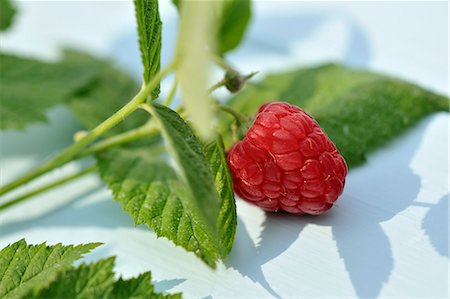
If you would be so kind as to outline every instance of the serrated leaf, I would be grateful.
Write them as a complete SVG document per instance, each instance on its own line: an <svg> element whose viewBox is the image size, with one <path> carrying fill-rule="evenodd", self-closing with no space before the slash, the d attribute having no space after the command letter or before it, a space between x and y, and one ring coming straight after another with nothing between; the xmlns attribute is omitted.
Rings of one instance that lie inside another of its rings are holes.
<svg viewBox="0 0 450 299"><path fill-rule="evenodd" d="M218 41L218 50L221 55L237 47L240 43L244 36L251 17L251 0L226 0L222 12L221 21L219 25L218 33L217 37Z"/></svg>
<svg viewBox="0 0 450 299"><path fill-rule="evenodd" d="M232 98L229 104L242 113L254 114L262 103L270 101L287 101L300 107L312 115L325 130L345 158L349 168L358 165L365 161L367 153L385 144L430 113L449 110L449 101L447 97L440 96L412 84L403 81L367 71L347 68L343 66L330 64L312 68L302 69L267 76L264 80L254 85L249 84L245 90ZM223 131L228 137L230 143L229 120L221 122Z"/></svg>
<svg viewBox="0 0 450 299"><path fill-rule="evenodd" d="M139 45L142 61L144 68L144 82L147 83L151 80L153 76L159 72L160 68L161 42L162 25L159 14L158 4L158 0L134 0L135 9L139 41ZM159 86L152 91L153 98L156 98L159 94Z"/></svg>
<svg viewBox="0 0 450 299"><path fill-rule="evenodd" d="M220 198L220 204L219 215L217 219L218 234L223 252L222 256L225 257L230 253L233 245L237 224L237 218L234 192L232 186L232 179L227 162L222 138L219 135L215 140L204 145L204 151L211 168L213 174L215 178L215 186Z"/></svg>
<svg viewBox="0 0 450 299"><path fill-rule="evenodd" d="M114 280L115 274L113 270L115 258L111 257L94 263L80 265L76 268L72 266L73 262L102 243L91 243L84 245L72 246L63 246L59 244L48 246L44 243L39 245L27 245L24 239L7 246L0 251L0 298L56 298L87 299L96 298L119 299L155 298L168 299L181 299L181 294L167 295L154 293L154 287L151 283L151 272L144 273L135 278Z"/></svg>
<svg viewBox="0 0 450 299"><path fill-rule="evenodd" d="M153 285L151 283L151 272L147 272L138 276L138 277L125 280L121 278L116 282L115 282L113 291L111 295L111 299L136 299L141 298L164 299L181 299L181 294L155 294Z"/></svg>
<svg viewBox="0 0 450 299"><path fill-rule="evenodd" d="M83 245L73 246L72 245L66 246L59 244L48 246L44 243L37 245L29 245L23 240L10 245L1 250L0 255L0 298L21 298L30 292L48 286L51 282L55 280L58 274L69 269L73 262L101 244L99 243L91 243Z"/></svg>
<svg viewBox="0 0 450 299"><path fill-rule="evenodd" d="M189 203L204 219L213 232L216 228L216 219L218 214L219 204L218 194L214 186L214 179L206 157L200 144L189 125L174 111L165 106L156 103L149 106L155 120L159 125L168 150L171 155L174 159L178 168L179 174L182 179L187 185L189 189L188 191L192 194L193 202Z"/></svg>
<svg viewBox="0 0 450 299"><path fill-rule="evenodd" d="M16 14L16 10L14 6L10 0L0 0L0 31L4 31L10 27L12 25L14 18Z"/></svg>
<svg viewBox="0 0 450 299"><path fill-rule="evenodd" d="M93 64L89 65L79 64L77 60L73 60L69 58L63 60L57 63L49 63L40 61L33 59L23 58L7 54L0 54L0 72L2 75L0 79L0 97L1 101L0 106L0 128L5 129L22 129L29 123L46 121L45 111L49 108L53 106L61 103L67 99L74 93L87 85L94 80L97 73L97 65Z"/></svg>
<svg viewBox="0 0 450 299"><path fill-rule="evenodd" d="M221 139L208 143L202 148L189 127L175 112L164 106L156 104L152 108L155 118L159 122L171 153L176 161L178 173L168 164L167 158L152 150L156 147L145 146L112 150L97 155L98 166L102 178L113 192L114 198L120 202L124 210L132 216L136 224L145 224L154 230L158 236L166 237L187 250L192 251L213 268L217 259L226 257L231 250L236 229L236 211L230 176ZM210 223L205 219L210 216Z"/></svg>
<svg viewBox="0 0 450 299"><path fill-rule="evenodd" d="M45 299L56 298L86 299L95 298L111 298L111 292L113 291L114 275L113 269L115 258L111 257L112 258L103 259L97 262L89 264L82 264L65 272L60 273L56 279L47 287L39 291L29 295L34 298L47 298Z"/></svg>
<svg viewBox="0 0 450 299"><path fill-rule="evenodd" d="M151 148L145 147L138 148L110 150L102 153L97 156L99 171L102 178L113 192L114 199L120 202L124 210L132 216L136 225L145 224L154 230L159 237L165 237L189 251L193 252L213 268L219 255L217 242L205 221L197 213L189 202L194 200L188 187L159 153L154 153ZM198 184L203 183L198 180Z"/></svg>

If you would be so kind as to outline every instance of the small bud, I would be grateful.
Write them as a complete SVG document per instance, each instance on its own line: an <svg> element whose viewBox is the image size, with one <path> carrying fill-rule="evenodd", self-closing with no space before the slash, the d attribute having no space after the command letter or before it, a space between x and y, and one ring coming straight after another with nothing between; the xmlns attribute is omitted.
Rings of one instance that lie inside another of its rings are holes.
<svg viewBox="0 0 450 299"><path fill-rule="evenodd" d="M244 76L243 76L238 72L236 70L230 69L226 71L225 78L224 77L225 82L225 86L231 93L235 93L242 89L242 88L245 84L245 82L254 76L257 72L254 72L248 75Z"/></svg>

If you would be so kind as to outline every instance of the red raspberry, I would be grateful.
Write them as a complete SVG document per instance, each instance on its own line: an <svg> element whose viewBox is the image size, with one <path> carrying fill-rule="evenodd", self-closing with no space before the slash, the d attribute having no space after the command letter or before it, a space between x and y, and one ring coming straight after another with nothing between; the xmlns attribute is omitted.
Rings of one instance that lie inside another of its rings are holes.
<svg viewBox="0 0 450 299"><path fill-rule="evenodd" d="M261 106L252 125L243 140L236 143L227 154L227 159L233 179L234 190L242 198L268 211L276 211L280 209L295 214L320 214L330 209L343 190L347 168L345 161L333 143L312 117L298 107L282 102L271 102Z"/></svg>

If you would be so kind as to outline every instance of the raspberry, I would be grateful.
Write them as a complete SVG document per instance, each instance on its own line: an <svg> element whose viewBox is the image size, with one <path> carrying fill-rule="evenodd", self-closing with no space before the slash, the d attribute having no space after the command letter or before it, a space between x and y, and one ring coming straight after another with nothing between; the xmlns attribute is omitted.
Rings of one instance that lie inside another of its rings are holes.
<svg viewBox="0 0 450 299"><path fill-rule="evenodd" d="M282 102L271 102L261 106L252 125L243 139L235 144L228 152L227 159L233 179L233 186L236 193L242 198L268 211L275 211L282 210L295 214L320 214L330 209L343 190L347 168L345 161L333 143L314 119L298 107Z"/></svg>

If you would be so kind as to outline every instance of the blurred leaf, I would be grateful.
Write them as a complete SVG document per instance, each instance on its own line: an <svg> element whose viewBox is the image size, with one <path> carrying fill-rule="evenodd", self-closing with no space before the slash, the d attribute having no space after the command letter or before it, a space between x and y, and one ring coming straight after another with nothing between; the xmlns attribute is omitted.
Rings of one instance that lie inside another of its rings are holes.
<svg viewBox="0 0 450 299"><path fill-rule="evenodd" d="M93 81L74 93L69 99L68 103L70 108L80 122L88 129L93 129L100 123L109 117L130 101L136 95L139 90L139 85L129 75L113 66L110 62L97 59L81 53L75 52L66 52L66 57L73 61L77 61L78 65L89 68L89 65L96 65L97 73ZM116 133L120 133L144 124L148 118L148 114L143 111L139 110L130 115L122 122L118 124L105 135L111 135Z"/></svg>
<svg viewBox="0 0 450 299"><path fill-rule="evenodd" d="M251 17L251 0L225 0L224 8L223 9L217 38L218 40L218 50L221 55L237 47L240 43L244 36Z"/></svg>
<svg viewBox="0 0 450 299"><path fill-rule="evenodd" d="M241 112L253 115L262 104L269 101L285 101L297 105L312 115L325 130L345 158L349 167L359 165L365 161L367 153L382 146L430 113L449 110L449 102L448 98L438 95L414 85L400 80L362 70L352 69L337 65L323 65L317 67L297 70L268 76L258 84L248 85L244 91L238 94L229 101L229 105ZM223 132L227 135L228 145L231 140L229 130L230 120L223 120L221 127Z"/></svg>
<svg viewBox="0 0 450 299"><path fill-rule="evenodd" d="M0 0L0 31L5 31L12 25L13 21L14 18L17 12L16 9L10 0Z"/></svg>
<svg viewBox="0 0 450 299"><path fill-rule="evenodd" d="M139 45L142 61L144 68L144 82L147 83L151 80L153 76L159 72L160 68L161 42L162 25L159 14L158 5L158 0L134 0L139 40ZM159 86L152 91L153 98L158 97L160 91Z"/></svg>
<svg viewBox="0 0 450 299"><path fill-rule="evenodd" d="M114 67L109 61L101 60L80 52L70 51L65 51L63 59L56 63L48 63L32 59L20 58L12 55L0 54L0 71L3 75L0 79L0 94L1 98L0 109L0 127L4 129L22 129L28 124L39 121L46 121L46 111L56 105L61 104L67 104L82 124L88 129L92 129L126 104L139 90L138 84L127 74ZM118 133L133 128L142 124L148 119L148 115L143 111L138 111L115 127L107 134Z"/></svg>
<svg viewBox="0 0 450 299"><path fill-rule="evenodd" d="M69 269L73 262L101 244L99 243L91 243L83 245L73 246L72 245L66 246L59 244L48 246L44 243L37 245L28 245L23 239L13 244L9 245L0 251L0 297L4 299L9 298L27 298L26 294L34 290L38 290L49 285L61 273Z"/></svg>
<svg viewBox="0 0 450 299"><path fill-rule="evenodd" d="M204 151L211 168L213 175L215 178L215 186L220 198L220 205L217 223L219 237L221 244L221 248L223 251L222 257L226 257L231 251L235 236L237 224L237 218L234 192L232 186L232 180L226 159L226 156L222 139L219 135L215 140L204 145Z"/></svg>
<svg viewBox="0 0 450 299"><path fill-rule="evenodd" d="M57 63L50 63L39 61L34 59L22 58L13 55L5 54L0 54L0 72L2 75L0 79L0 95L1 99L0 108L0 128L5 129L22 129L30 123L47 121L45 114L47 109L64 101L77 91L90 84L94 79L98 72L97 70L98 64L94 63L87 65L78 63L78 61L68 57Z"/></svg>

